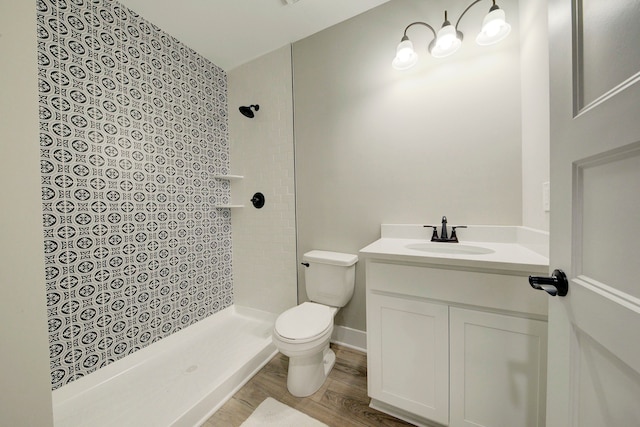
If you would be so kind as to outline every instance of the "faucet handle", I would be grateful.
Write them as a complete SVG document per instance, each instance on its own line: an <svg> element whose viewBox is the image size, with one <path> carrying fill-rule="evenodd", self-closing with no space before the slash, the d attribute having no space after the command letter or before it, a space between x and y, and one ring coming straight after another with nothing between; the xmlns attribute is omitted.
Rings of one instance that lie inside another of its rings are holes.
<svg viewBox="0 0 640 427"><path fill-rule="evenodd" d="M467 228L467 226L452 226L451 229L452 229L452 233L450 239L455 242L458 242L456 231L457 228Z"/></svg>
<svg viewBox="0 0 640 427"><path fill-rule="evenodd" d="M433 241L438 240L437 227L438 226L429 225L425 225L422 227L429 227L433 228L433 232L432 234L431 241Z"/></svg>

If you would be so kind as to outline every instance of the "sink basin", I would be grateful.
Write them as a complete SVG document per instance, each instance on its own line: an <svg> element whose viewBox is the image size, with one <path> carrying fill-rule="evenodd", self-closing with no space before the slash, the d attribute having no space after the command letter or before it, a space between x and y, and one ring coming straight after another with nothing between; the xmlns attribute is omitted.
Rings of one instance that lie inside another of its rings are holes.
<svg viewBox="0 0 640 427"><path fill-rule="evenodd" d="M422 243L409 244L405 246L408 249L416 250L426 252L440 254L447 254L478 255L489 254L494 253L494 250L483 247L454 243L447 243L428 242Z"/></svg>

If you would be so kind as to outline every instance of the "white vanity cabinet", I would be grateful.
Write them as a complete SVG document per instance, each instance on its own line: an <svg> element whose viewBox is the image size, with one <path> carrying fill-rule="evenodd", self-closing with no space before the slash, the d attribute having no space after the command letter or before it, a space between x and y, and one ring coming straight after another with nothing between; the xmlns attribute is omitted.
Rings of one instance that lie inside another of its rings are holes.
<svg viewBox="0 0 640 427"><path fill-rule="evenodd" d="M547 296L529 288L526 272L502 270L493 271L480 268L378 259L371 255L365 258L366 272L368 361L368 388L372 407L419 425L506 427L542 427L545 421L546 336Z"/></svg>

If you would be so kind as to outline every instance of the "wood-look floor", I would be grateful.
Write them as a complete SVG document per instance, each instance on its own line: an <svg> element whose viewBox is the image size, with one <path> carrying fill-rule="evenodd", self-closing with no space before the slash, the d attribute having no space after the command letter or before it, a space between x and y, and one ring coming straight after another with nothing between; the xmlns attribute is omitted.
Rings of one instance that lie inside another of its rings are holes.
<svg viewBox="0 0 640 427"><path fill-rule="evenodd" d="M298 398L291 395L286 388L286 377L289 358L279 353L210 418L206 421L203 427L235 427L244 422L259 404L267 397L271 397L332 427L393 426L410 426L410 424L368 407L370 399L367 395L367 377L366 354L344 347L331 344L336 356L336 362L324 385L314 394L305 398Z"/></svg>

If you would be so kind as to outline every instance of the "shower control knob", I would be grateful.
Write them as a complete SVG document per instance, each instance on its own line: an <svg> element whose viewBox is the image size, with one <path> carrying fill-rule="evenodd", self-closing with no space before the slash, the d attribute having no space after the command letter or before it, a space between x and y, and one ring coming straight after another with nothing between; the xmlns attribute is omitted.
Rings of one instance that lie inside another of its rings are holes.
<svg viewBox="0 0 640 427"><path fill-rule="evenodd" d="M265 203L265 197L262 193L258 192L256 193L255 193L250 201L256 209L259 209L263 207Z"/></svg>
<svg viewBox="0 0 640 427"><path fill-rule="evenodd" d="M568 281L566 275L562 270L556 269L550 277L529 276L529 284L535 289L544 291L553 296L566 296L568 292Z"/></svg>

